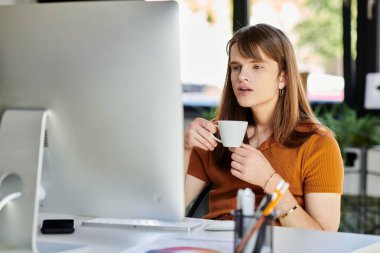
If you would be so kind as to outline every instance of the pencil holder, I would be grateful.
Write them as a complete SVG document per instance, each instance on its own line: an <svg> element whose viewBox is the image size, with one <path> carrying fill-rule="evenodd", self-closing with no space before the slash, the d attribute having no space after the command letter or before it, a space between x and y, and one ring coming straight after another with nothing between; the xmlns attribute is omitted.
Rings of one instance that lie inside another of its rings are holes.
<svg viewBox="0 0 380 253"><path fill-rule="evenodd" d="M256 225L261 217L253 215L252 216L242 215L241 210L234 211L235 222L234 237L234 253L273 253L273 228L271 225L273 219L267 218L251 236L243 249L239 249L239 245L242 241L244 236Z"/></svg>

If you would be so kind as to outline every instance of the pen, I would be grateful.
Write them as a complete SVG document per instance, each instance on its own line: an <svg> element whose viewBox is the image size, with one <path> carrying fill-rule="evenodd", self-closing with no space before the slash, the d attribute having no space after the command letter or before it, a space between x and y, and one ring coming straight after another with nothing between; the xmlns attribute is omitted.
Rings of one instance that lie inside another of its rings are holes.
<svg viewBox="0 0 380 253"><path fill-rule="evenodd" d="M270 202L272 198L272 194L266 194L268 195L264 196L256 210L255 214L257 217L261 216L262 212L267 206Z"/></svg>
<svg viewBox="0 0 380 253"><path fill-rule="evenodd" d="M261 217L258 220L248 231L243 237L236 249L236 252L239 253L243 252L243 251L251 237L255 237L258 235L255 235L255 234L265 221L267 217L271 214L275 206L278 202L279 200L289 187L289 186L290 185L283 180L281 182L277 184L276 188L272 195L271 200L267 206L264 210Z"/></svg>
<svg viewBox="0 0 380 253"><path fill-rule="evenodd" d="M251 238L256 239L257 233L257 231L262 225L265 220L266 217L265 216L261 216L253 226L249 229L240 242L237 246L236 251L236 253L242 253L244 249L245 249L247 244L250 239Z"/></svg>
<svg viewBox="0 0 380 253"><path fill-rule="evenodd" d="M256 210L256 215L259 216L263 213L262 212L268 205L275 196L274 197L274 193L270 193L263 197L263 198ZM277 184L275 191L280 189L284 184L285 182L286 181L282 180Z"/></svg>
<svg viewBox="0 0 380 253"><path fill-rule="evenodd" d="M264 210L263 212L263 216L267 216L270 215L274 208L278 202L279 200L282 196L288 189L289 188L289 184L287 183L283 183L285 184L282 184L280 189L277 189L277 186L275 192L274 197L272 197L272 201L269 204Z"/></svg>
<svg viewBox="0 0 380 253"><path fill-rule="evenodd" d="M267 217L265 222L261 227L257 233L257 236L255 248L253 249L253 253L260 253L263 249L262 247L264 246L267 233L266 230L268 229L267 226L269 224L274 220L274 218L278 216L278 212L277 210L273 210L273 212L268 216ZM271 236L273 235L268 235ZM272 229L271 227L270 229Z"/></svg>
<svg viewBox="0 0 380 253"><path fill-rule="evenodd" d="M264 243L265 238L266 228L267 222L263 224L255 234L255 235L251 237L256 237L255 239L256 243L255 244L254 249L250 249L249 253L260 253L261 250ZM248 247L249 243L248 243L246 248Z"/></svg>

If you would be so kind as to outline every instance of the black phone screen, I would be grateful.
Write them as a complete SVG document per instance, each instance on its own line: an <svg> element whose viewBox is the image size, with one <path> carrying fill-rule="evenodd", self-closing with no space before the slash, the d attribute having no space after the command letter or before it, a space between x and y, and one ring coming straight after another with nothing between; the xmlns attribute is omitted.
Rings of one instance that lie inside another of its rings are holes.
<svg viewBox="0 0 380 253"><path fill-rule="evenodd" d="M72 219L49 219L47 220L43 220L43 222L41 228L41 232L45 234L54 234L69 233L73 233L75 229L74 226L74 220Z"/></svg>

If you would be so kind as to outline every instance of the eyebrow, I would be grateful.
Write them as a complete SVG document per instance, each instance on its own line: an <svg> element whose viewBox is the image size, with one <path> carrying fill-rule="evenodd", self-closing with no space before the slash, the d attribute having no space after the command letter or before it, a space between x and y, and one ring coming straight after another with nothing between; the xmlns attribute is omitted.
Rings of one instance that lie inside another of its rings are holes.
<svg viewBox="0 0 380 253"><path fill-rule="evenodd" d="M253 60L248 61L251 63L268 63L268 62L264 60L259 61ZM229 64L230 65L242 64L240 62L236 61L230 61Z"/></svg>

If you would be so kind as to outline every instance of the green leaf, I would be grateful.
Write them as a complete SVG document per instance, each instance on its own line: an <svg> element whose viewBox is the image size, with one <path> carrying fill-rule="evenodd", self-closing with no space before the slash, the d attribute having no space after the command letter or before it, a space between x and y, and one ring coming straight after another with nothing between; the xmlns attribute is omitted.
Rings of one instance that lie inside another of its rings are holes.
<svg viewBox="0 0 380 253"><path fill-rule="evenodd" d="M343 104L337 104L332 107L331 110L321 112L321 108L316 108L315 112L320 121L332 130L335 134L338 142L342 150L343 149L349 146L360 147L364 147L368 148L372 146L380 144L380 117L372 115L366 115L362 117L358 117L356 111Z"/></svg>

